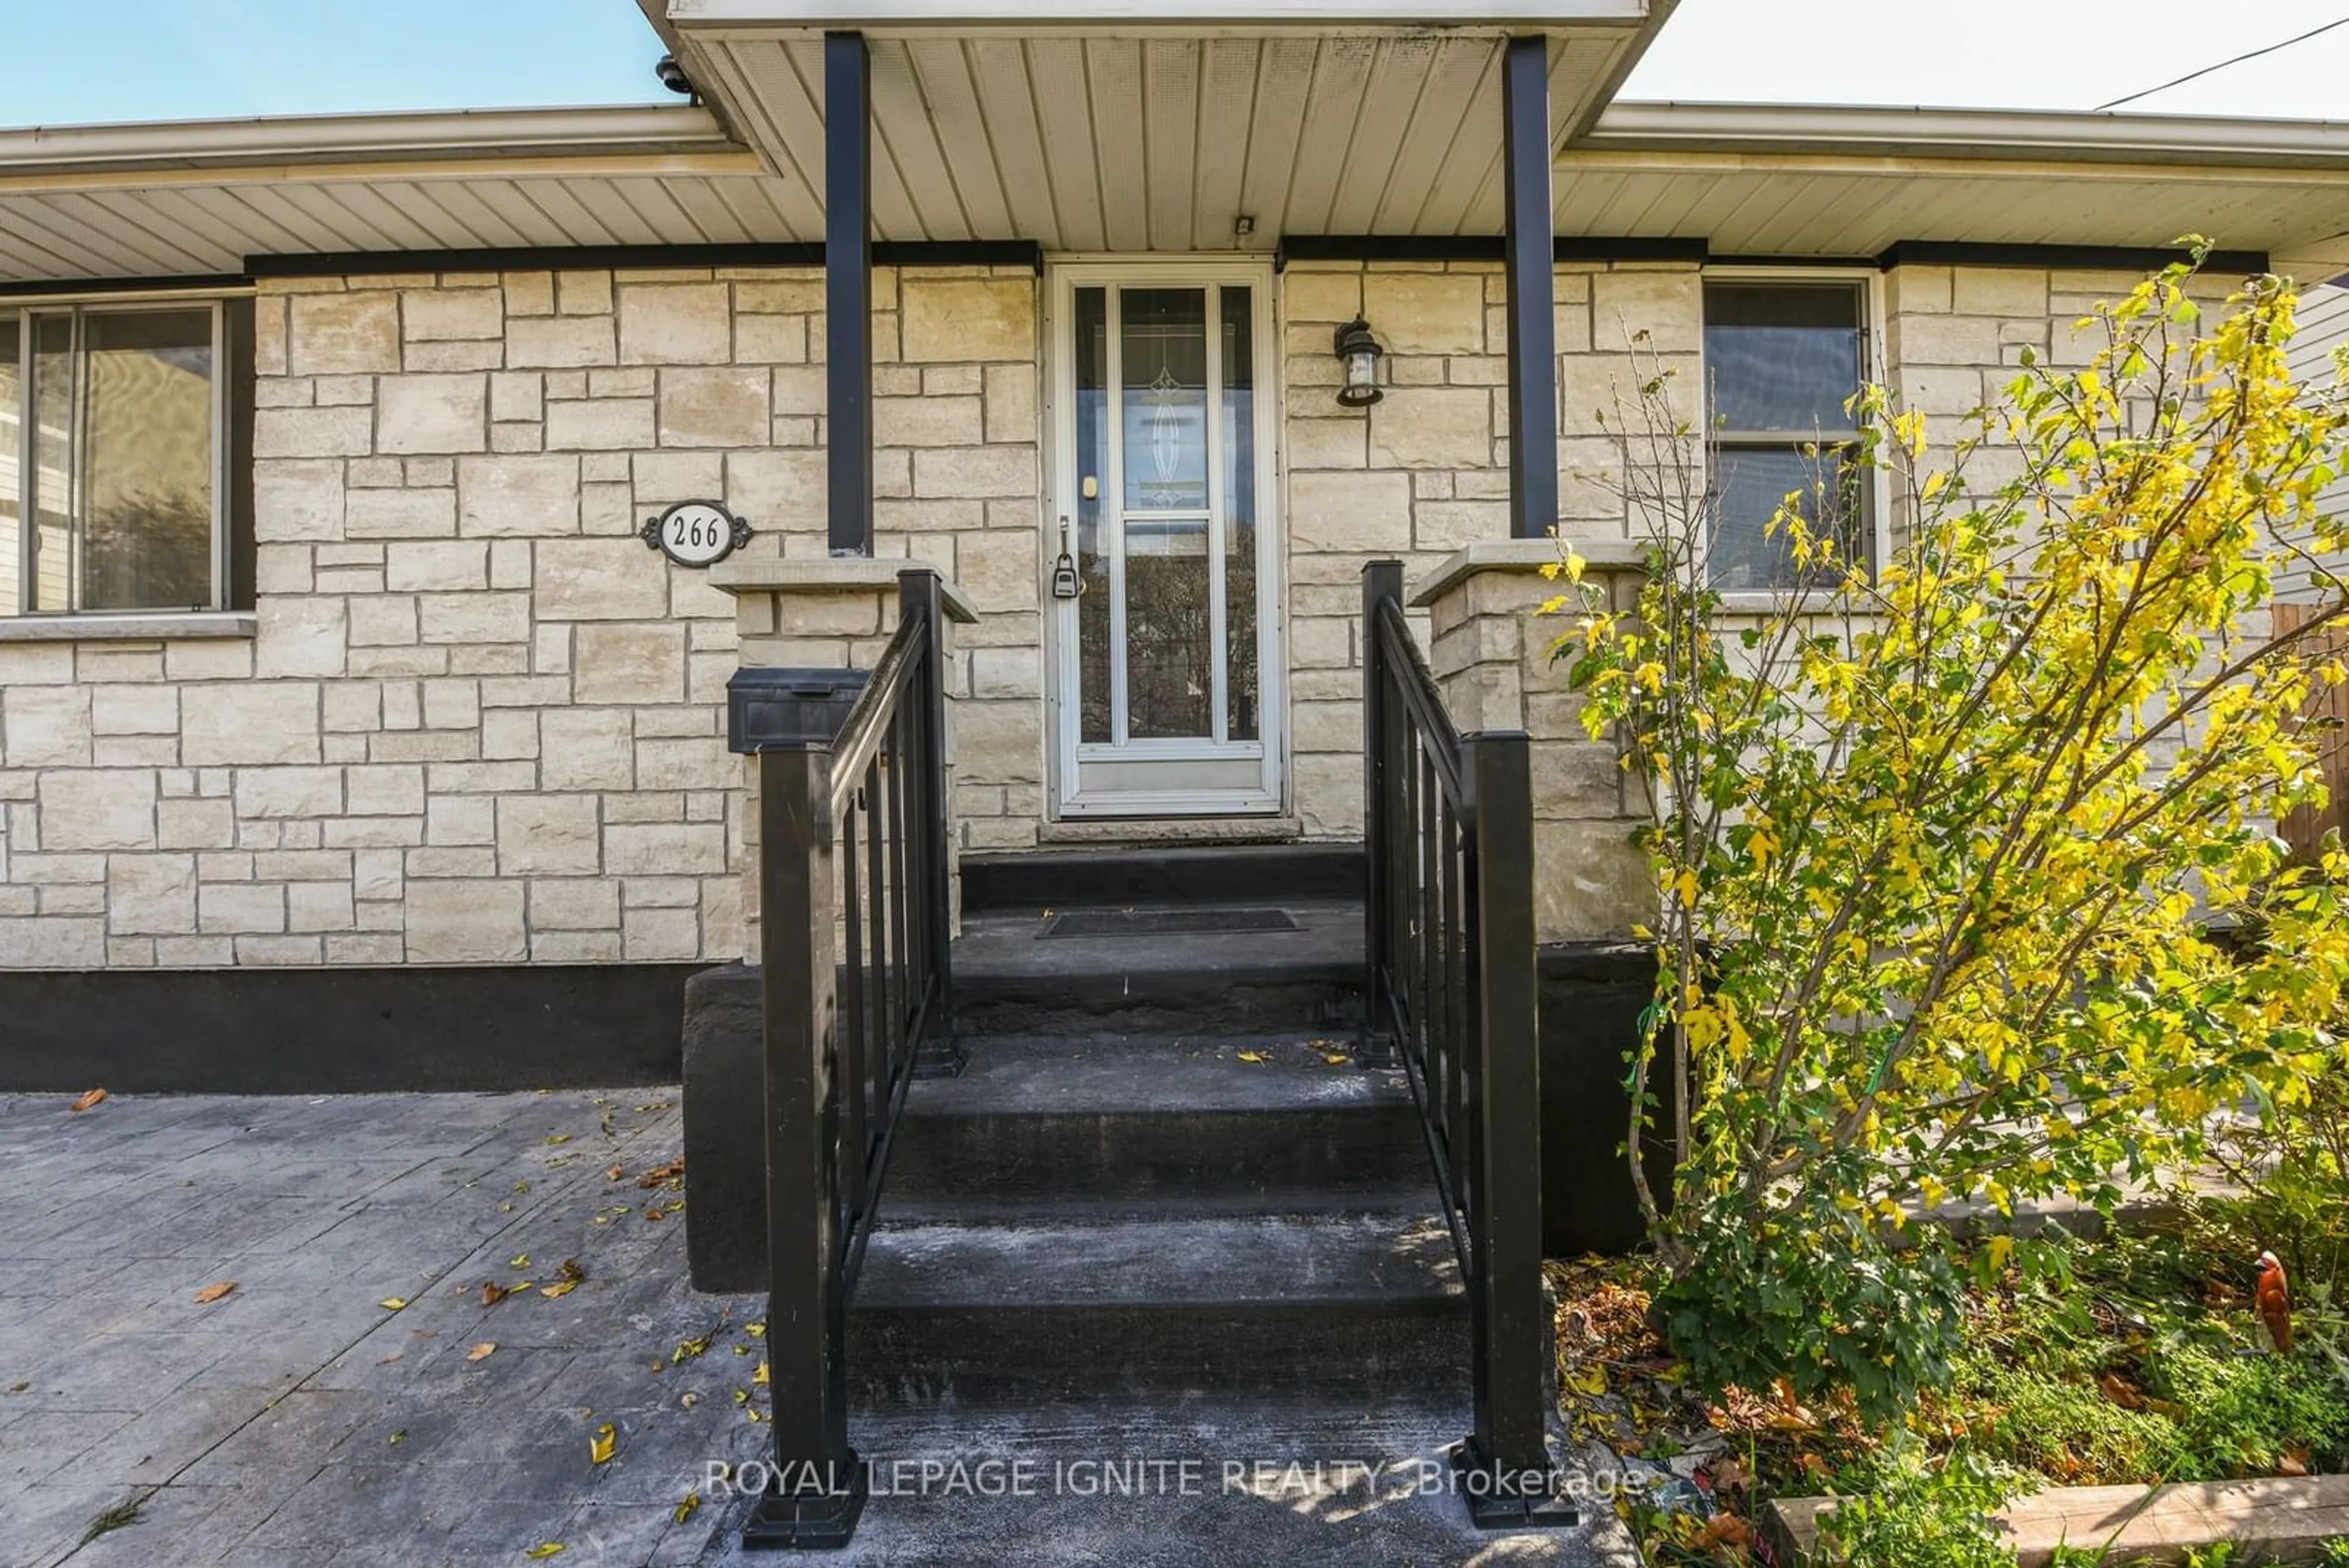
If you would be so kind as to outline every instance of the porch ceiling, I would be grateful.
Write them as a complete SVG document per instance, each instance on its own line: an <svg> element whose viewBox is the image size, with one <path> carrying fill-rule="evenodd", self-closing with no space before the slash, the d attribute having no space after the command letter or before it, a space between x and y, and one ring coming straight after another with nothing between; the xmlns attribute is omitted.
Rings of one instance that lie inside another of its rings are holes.
<svg viewBox="0 0 2349 1568"><path fill-rule="evenodd" d="M1059 26L871 28L875 236L886 240L1028 239L1061 252L1269 250L1282 234L1490 234L1501 229L1501 66L1506 26L1337 28L1085 28L1080 5ZM745 11L812 8L677 0L667 19L688 70L782 179L785 216L808 238L822 231L823 101L820 34L810 27L742 22ZM1669 6L1592 3L1588 22L1554 26L1565 6L1547 5L1554 147L1595 113ZM1379 7L1353 0L1322 9L1366 16Z"/></svg>

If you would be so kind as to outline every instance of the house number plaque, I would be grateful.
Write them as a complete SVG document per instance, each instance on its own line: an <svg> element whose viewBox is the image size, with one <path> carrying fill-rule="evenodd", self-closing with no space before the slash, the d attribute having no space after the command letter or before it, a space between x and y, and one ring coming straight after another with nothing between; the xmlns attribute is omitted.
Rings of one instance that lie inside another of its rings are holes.
<svg viewBox="0 0 2349 1568"><path fill-rule="evenodd" d="M658 515L647 519L639 533L647 545L681 566L708 568L747 543L753 533L750 524L714 502L688 501L676 504Z"/></svg>

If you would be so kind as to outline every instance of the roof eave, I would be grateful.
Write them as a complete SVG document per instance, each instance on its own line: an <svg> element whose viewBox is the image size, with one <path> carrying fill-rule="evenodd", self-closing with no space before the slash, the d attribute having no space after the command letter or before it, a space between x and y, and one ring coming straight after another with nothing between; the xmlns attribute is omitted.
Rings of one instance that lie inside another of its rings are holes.
<svg viewBox="0 0 2349 1568"><path fill-rule="evenodd" d="M17 174L403 161L415 159L508 161L592 154L675 153L736 150L716 116L701 107L650 105L571 109L496 109L44 127L0 130L0 172Z"/></svg>
<svg viewBox="0 0 2349 1568"><path fill-rule="evenodd" d="M1582 150L1844 154L2211 166L2278 165L2349 168L2349 125L2328 121L1883 107L1617 101L1603 110L1573 147Z"/></svg>
<svg viewBox="0 0 2349 1568"><path fill-rule="evenodd" d="M1361 27L1425 32L1461 28L1545 31L1592 25L1620 26L1647 23L1654 10L1669 10L1671 0L1476 0L1434 15L1425 0L1086 0L1062 5L1050 0L667 0L664 19L680 33L750 28L795 31L858 30L877 36L942 29L949 32L1173 29L1185 32L1317 30ZM661 0L639 0L648 7Z"/></svg>

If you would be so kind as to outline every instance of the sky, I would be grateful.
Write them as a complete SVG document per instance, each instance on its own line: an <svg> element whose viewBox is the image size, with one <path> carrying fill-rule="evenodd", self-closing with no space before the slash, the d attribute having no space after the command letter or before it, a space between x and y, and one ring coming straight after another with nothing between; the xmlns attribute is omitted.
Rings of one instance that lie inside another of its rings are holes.
<svg viewBox="0 0 2349 1568"><path fill-rule="evenodd" d="M2349 0L1683 0L1620 96L1641 99L1849 103L2086 110L2228 57L2349 16ZM2128 106L2134 112L2349 119L2349 26Z"/></svg>
<svg viewBox="0 0 2349 1568"><path fill-rule="evenodd" d="M683 101L661 88L651 70L664 47L633 0L1 0L10 67L0 74L0 125L19 126L399 110Z"/></svg>
<svg viewBox="0 0 2349 1568"><path fill-rule="evenodd" d="M360 111L676 101L650 75L661 46L632 0L3 0L12 68L0 74L0 126ZM2084 109L2349 15L2349 0L1685 0L1625 90L1625 98ZM2349 119L2349 26L2130 106L2146 112ZM1474 9L1474 0L1429 0L1429 10Z"/></svg>

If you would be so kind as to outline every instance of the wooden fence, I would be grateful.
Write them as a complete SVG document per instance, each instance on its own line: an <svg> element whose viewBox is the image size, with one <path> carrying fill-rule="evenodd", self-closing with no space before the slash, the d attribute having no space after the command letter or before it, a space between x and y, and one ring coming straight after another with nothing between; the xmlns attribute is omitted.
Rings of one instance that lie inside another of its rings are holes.
<svg viewBox="0 0 2349 1568"><path fill-rule="evenodd" d="M2335 829L2349 829L2349 684L2314 693L2309 706L2309 717L2322 726L2315 738L2329 792L2329 804L2323 809L2302 808L2288 815L2280 825L2280 833L2297 857L2312 857L2326 834ZM2312 655L2324 650L2349 659L2349 631L2338 625L2311 634L2302 646ZM2295 629L2322 607L2314 604L2272 604L2273 631L2280 637Z"/></svg>

